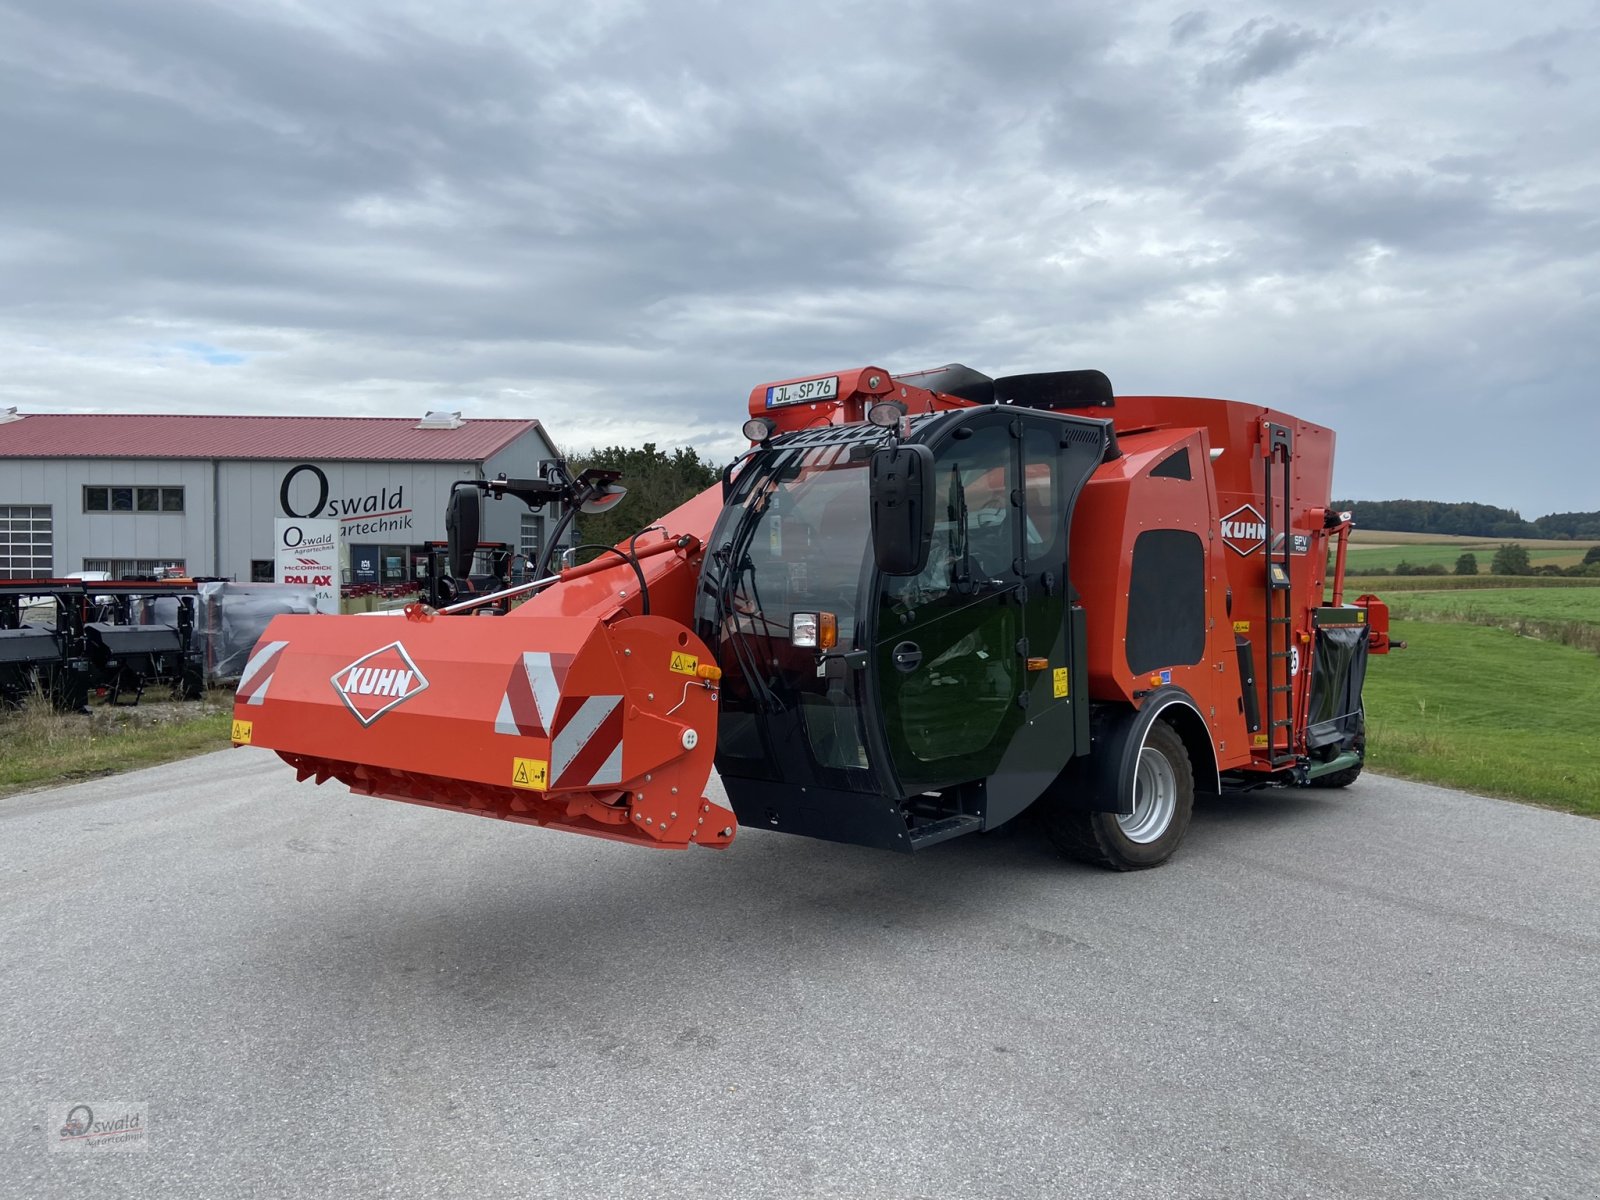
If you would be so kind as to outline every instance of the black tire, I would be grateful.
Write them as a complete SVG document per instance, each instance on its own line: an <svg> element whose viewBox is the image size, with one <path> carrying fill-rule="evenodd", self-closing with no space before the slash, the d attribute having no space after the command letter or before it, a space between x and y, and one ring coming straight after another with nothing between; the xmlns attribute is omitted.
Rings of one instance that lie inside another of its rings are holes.
<svg viewBox="0 0 1600 1200"><path fill-rule="evenodd" d="M1161 763L1149 762L1146 768L1169 779L1174 789L1172 811L1163 828L1143 830L1136 840L1124 826L1131 819L1112 813L1087 811L1070 806L1067 796L1043 806L1041 814L1048 836L1061 853L1108 869L1126 871L1156 867L1171 857L1184 837L1192 814L1194 791L1193 767L1181 738L1171 726L1157 718L1148 731L1140 756L1135 759L1134 770L1138 774L1147 754L1159 756ZM1136 803L1142 781L1135 778Z"/></svg>
<svg viewBox="0 0 1600 1200"><path fill-rule="evenodd" d="M1337 789L1348 787L1358 779L1362 772L1364 765L1365 735L1364 710L1358 720L1358 728L1353 747L1363 753L1363 760L1352 767L1309 780L1309 786L1314 788Z"/></svg>

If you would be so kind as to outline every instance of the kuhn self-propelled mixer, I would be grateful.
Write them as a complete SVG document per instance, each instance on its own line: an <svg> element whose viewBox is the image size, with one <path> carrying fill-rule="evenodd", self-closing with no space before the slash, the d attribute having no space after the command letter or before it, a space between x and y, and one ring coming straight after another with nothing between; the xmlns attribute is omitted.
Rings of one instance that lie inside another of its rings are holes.
<svg viewBox="0 0 1600 1200"><path fill-rule="evenodd" d="M273 748L305 778L341 780L356 792L660 847L727 846L740 823L904 851L1001 824L1035 804L1061 847L1117 869L1161 863L1183 838L1195 792L1269 785L1346 786L1360 773L1365 742L1360 692L1368 653L1387 652L1387 611L1376 598L1342 599L1346 515L1329 510L1334 434L1269 408L1215 399L1114 396L1105 376L1091 370L992 378L956 365L906 376L871 367L760 386L750 394L750 447L716 486L585 565L539 569L532 584L388 617L279 616L257 645L238 688L234 741ZM452 571L466 573L483 498L560 508L562 524L621 499L614 474L572 475L557 461L537 480L468 480L456 486L449 516ZM704 795L714 766L734 811Z"/></svg>

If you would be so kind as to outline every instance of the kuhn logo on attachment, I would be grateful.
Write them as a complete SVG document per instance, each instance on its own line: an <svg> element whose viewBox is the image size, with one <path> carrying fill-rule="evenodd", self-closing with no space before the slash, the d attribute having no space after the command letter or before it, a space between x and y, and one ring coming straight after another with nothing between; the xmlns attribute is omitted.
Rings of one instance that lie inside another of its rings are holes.
<svg viewBox="0 0 1600 1200"><path fill-rule="evenodd" d="M1263 516L1251 505L1244 505L1221 519L1221 534L1225 544L1242 556L1248 556L1262 547L1266 536L1266 526Z"/></svg>
<svg viewBox="0 0 1600 1200"><path fill-rule="evenodd" d="M378 717L427 688L428 681L400 642L395 642L367 654L334 674L330 681L349 709L364 726L370 726Z"/></svg>

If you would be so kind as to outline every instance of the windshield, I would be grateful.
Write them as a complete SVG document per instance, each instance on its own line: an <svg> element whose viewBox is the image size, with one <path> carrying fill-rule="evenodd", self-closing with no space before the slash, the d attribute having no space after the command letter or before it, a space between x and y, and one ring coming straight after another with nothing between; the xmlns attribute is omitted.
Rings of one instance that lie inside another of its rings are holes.
<svg viewBox="0 0 1600 1200"><path fill-rule="evenodd" d="M830 611L837 616L840 647L853 646L857 622L860 577L868 542L868 474L865 461L850 462L847 445L824 447L788 457L753 488L746 502L748 524L742 532L745 551L732 590L733 614L742 632L787 638L792 614L798 611Z"/></svg>
<svg viewBox="0 0 1600 1200"><path fill-rule="evenodd" d="M740 479L732 504L713 539L718 542L703 594L702 631L728 673L722 691L718 743L719 762L743 777L796 781L806 779L830 787L875 793L864 743L854 672L834 673L824 669L824 652L790 643L791 617L798 612L829 612L837 619L837 654L857 648L863 574L870 574L868 470L865 459L850 459L851 443L772 452L758 459Z"/></svg>

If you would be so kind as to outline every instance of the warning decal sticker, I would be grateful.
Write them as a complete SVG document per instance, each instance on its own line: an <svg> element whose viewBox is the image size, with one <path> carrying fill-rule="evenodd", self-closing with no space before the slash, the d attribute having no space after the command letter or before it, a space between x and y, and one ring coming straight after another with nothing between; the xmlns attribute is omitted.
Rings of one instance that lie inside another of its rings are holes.
<svg viewBox="0 0 1600 1200"><path fill-rule="evenodd" d="M529 790L544 791L548 788L548 761L515 757L513 761L512 786Z"/></svg>

